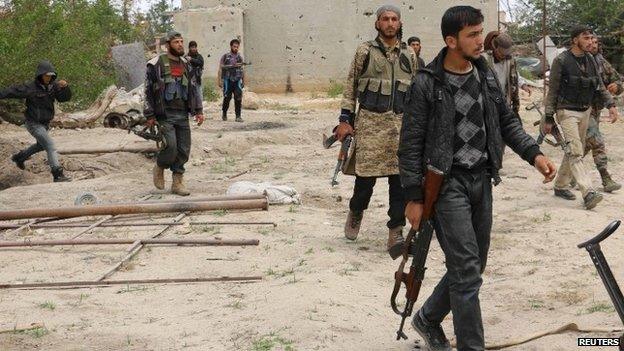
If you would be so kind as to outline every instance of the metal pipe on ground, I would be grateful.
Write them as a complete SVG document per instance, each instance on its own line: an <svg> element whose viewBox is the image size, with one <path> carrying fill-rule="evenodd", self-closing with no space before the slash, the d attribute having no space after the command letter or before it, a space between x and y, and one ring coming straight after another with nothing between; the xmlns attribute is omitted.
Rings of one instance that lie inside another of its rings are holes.
<svg viewBox="0 0 624 351"><path fill-rule="evenodd" d="M62 155L81 154L95 154L112 153L119 152L142 153L155 153L160 150L154 145L140 145L138 146L134 146L112 147L114 148L108 147L82 148L77 148L59 149L57 152Z"/></svg>
<svg viewBox="0 0 624 351"><path fill-rule="evenodd" d="M112 223L103 223L98 226L99 228L114 227L145 227L160 226L164 225L168 226L191 225L191 226L198 225L264 225L277 227L277 223L273 222L190 222L186 223L178 222L129 222L125 223L121 222L116 222ZM89 228L94 224L84 223L43 223L39 224L26 225L32 229L51 228ZM20 228L20 225L16 224L0 224L0 230Z"/></svg>
<svg viewBox="0 0 624 351"><path fill-rule="evenodd" d="M261 210L268 210L268 199L263 199L224 201L215 201L180 203L165 203L122 205L100 205L78 206L55 208L41 208L0 211L0 220L29 219L29 218L54 217L64 218L99 215L114 215L144 213L192 212L236 209Z"/></svg>
<svg viewBox="0 0 624 351"><path fill-rule="evenodd" d="M259 240L255 239L249 240L228 240L206 239L120 239L81 239L79 240L33 240L11 241L0 241L0 248L19 247L50 246L64 246L87 245L111 245L132 244L138 241L141 245L175 245L198 246L255 246L259 245Z"/></svg>
<svg viewBox="0 0 624 351"><path fill-rule="evenodd" d="M130 260L145 246L138 240L133 243L133 245L127 250L127 254L110 269L105 273L100 276L96 281L101 281L106 279L116 272L117 270ZM167 226L155 234L149 239L154 239L160 236L166 232L174 226ZM173 219L173 222L179 222L187 216L187 213L181 213Z"/></svg>
<svg viewBox="0 0 624 351"><path fill-rule="evenodd" d="M142 201L138 203L169 203L192 202L220 201L231 201L244 200L263 199L267 198L267 194L246 194L244 195L228 195L218 196L198 197L174 198ZM128 203L129 204L134 204L138 202Z"/></svg>
<svg viewBox="0 0 624 351"><path fill-rule="evenodd" d="M71 239L75 239L89 232L93 229L105 223L114 218L119 217L119 215L107 215L105 217L90 225L85 229L81 231ZM149 194L140 198L139 201L143 201L148 199L152 196Z"/></svg>
<svg viewBox="0 0 624 351"><path fill-rule="evenodd" d="M216 282L250 282L261 281L262 277L258 276L240 277L232 277L222 276L224 277L202 278L183 278L161 279L118 280L112 281L85 281L63 282L36 283L14 284L0 284L0 289L27 289L50 288L74 288L85 287L104 286L119 285L142 284L162 284L185 283Z"/></svg>

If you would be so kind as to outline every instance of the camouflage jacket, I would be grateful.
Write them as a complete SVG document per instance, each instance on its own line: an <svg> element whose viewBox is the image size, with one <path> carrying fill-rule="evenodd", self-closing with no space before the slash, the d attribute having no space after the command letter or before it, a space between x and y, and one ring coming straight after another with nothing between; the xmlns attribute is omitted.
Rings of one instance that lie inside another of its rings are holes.
<svg viewBox="0 0 624 351"><path fill-rule="evenodd" d="M357 86L359 79L363 73L368 59L371 46L370 42L364 42L358 46L353 60L351 64L345 85L341 107L342 110L347 110L352 113L356 113L357 90ZM412 64L412 72L416 72L418 68L418 62L416 54L411 47L408 47L408 51L412 59L410 60ZM401 46L397 45L391 48L387 48L388 55L399 55Z"/></svg>
<svg viewBox="0 0 624 351"><path fill-rule="evenodd" d="M624 90L624 85L622 79L620 75L610 63L606 60L602 54L596 54L595 57L598 64L600 74L602 79L605 86L606 87L613 83L617 84L617 92L613 95L620 95ZM598 105L599 108L604 105L604 103Z"/></svg>

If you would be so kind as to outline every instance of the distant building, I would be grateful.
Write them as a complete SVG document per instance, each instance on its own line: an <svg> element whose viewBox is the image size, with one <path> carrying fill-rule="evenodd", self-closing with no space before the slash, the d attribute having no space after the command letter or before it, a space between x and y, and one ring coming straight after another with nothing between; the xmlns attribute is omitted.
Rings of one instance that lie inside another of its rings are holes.
<svg viewBox="0 0 624 351"><path fill-rule="evenodd" d="M187 41L194 40L198 42L199 51L205 58L204 76L216 77L219 58L229 49L229 41L234 38L242 39L241 50L246 61L253 64L246 67L248 85L256 92L284 92L289 81L294 91L323 89L330 85L330 80L342 80L346 78L346 74L357 45L364 41L374 39L377 33L374 29L375 11L382 4L393 3L401 8L404 27L404 38L415 35L421 38L423 47L422 56L428 63L444 44L440 32L440 22L443 12L449 7L456 5L457 1L439 0L429 6L416 7L426 2L354 0L348 1L324 0L309 1L301 0L240 0L234 1L212 0L182 0L182 9L173 14L174 26L183 34ZM485 32L497 29L497 2L493 0L466 0L461 3L481 8L486 18Z"/></svg>

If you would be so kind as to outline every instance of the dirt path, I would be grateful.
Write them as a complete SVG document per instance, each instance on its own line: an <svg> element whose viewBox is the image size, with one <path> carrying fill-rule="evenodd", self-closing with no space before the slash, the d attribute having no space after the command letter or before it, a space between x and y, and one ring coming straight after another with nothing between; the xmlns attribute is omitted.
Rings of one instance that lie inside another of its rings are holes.
<svg viewBox="0 0 624 351"><path fill-rule="evenodd" d="M245 112L246 124L208 120L202 128L193 127L194 143L187 175L188 186L195 195L221 195L233 181L244 180L292 185L302 194L302 206L272 206L269 212L193 214L193 220L268 220L277 222L279 227L218 227L180 228L167 232L166 237L204 238L208 237L260 239L259 247L227 248L153 247L144 250L114 279L242 275L264 275L264 281L252 284L210 284L108 287L76 290L0 291L0 331L42 322L45 327L26 332L0 334L1 350L412 350L416 334L408 327L409 341L394 341L398 320L388 305L395 265L385 253L387 197L387 186L380 180L357 242L347 242L341 233L354 179L341 175L336 189L329 186L337 149L325 150L320 147L321 133L329 131L336 118L335 110L292 110L289 101L278 110ZM609 194L594 211L584 211L579 203L553 198L551 185L544 185L536 172L508 150L501 185L495 188L495 215L491 252L480 295L487 341L498 342L575 322L584 327L622 327L587 253L576 248L576 244L596 233L614 219L621 218L624 192ZM151 161L142 156L125 154L61 157L64 164L77 164L69 174L90 179L52 185L41 155L34 158L26 172L18 172L6 157L28 138L24 129L0 124L1 179L9 179L11 187L0 192L0 209L71 205L80 191L93 191L106 202L132 200L153 192L150 175ZM125 255L126 246L1 250L2 282L26 282L95 279ZM56 130L52 133L59 147L132 142L139 140L122 132L98 128L80 131ZM609 146L610 168L617 179L623 180L624 134L621 123L603 126ZM507 350L575 350L579 334L570 333L548 337ZM620 231L603 246L616 278L624 283L624 235ZM426 297L443 273L443 255L434 240L421 296ZM137 229L99 228L84 238L147 237L160 230L157 226ZM29 234L26 238L66 238L79 230L43 230ZM562 152L546 145L544 151L559 163ZM525 114L525 126L529 127L537 115ZM443 324L448 336L453 334L449 318ZM229 181L225 178L249 169L248 173ZM17 239L25 236L0 234L0 239ZM588 159L593 181L600 178Z"/></svg>

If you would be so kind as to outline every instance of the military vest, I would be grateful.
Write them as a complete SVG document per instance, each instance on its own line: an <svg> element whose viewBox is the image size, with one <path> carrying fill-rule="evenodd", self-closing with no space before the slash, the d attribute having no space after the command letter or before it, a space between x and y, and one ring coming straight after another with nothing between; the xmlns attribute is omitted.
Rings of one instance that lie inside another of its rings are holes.
<svg viewBox="0 0 624 351"><path fill-rule="evenodd" d="M401 48L398 56L393 62L388 59L386 55L386 48L377 40L368 42L370 45L369 52L363 72L359 78L357 86L358 92L358 100L361 108L369 111L382 113L392 111L398 114L403 113L405 105L405 100L411 81L413 75L412 68L412 60L407 49Z"/></svg>
<svg viewBox="0 0 624 351"><path fill-rule="evenodd" d="M588 54L584 55L586 66L584 72L573 54L569 50L565 52L562 63L562 70L561 83L559 91L559 103L571 104L583 108L589 108L593 100L595 94L601 82L598 66L592 55Z"/></svg>
<svg viewBox="0 0 624 351"><path fill-rule="evenodd" d="M223 68L222 77L231 81L237 81L241 79L243 75L243 71L242 67L230 67L228 68ZM233 66L237 64L242 64L243 62L242 56L239 54L234 54L230 52L224 55L222 59L223 65L228 66Z"/></svg>
<svg viewBox="0 0 624 351"><path fill-rule="evenodd" d="M161 67L162 77L165 85L164 96L165 103L169 103L174 100L179 99L186 101L188 100L188 87L189 85L188 72L186 68L186 62L182 57L180 58L181 62L185 67L182 77L177 78L172 76L171 69L171 64L167 54L161 54L159 61Z"/></svg>

